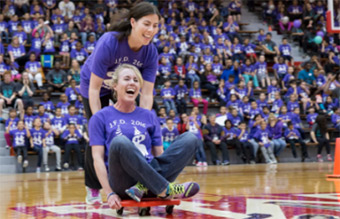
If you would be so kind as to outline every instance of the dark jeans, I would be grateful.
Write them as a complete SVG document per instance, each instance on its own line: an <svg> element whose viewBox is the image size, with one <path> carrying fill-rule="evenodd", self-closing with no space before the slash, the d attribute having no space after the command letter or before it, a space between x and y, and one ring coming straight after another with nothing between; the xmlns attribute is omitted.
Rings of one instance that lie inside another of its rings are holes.
<svg viewBox="0 0 340 219"><path fill-rule="evenodd" d="M226 144L232 146L234 146L235 147L237 156L238 156L242 159L245 163L246 155L244 148L242 146L241 142L236 138L235 138L231 140L226 140Z"/></svg>
<svg viewBox="0 0 340 219"><path fill-rule="evenodd" d="M65 146L64 163L69 163L69 159L70 153L73 149L76 152L77 156L78 165L81 167L83 167L82 156L80 148L80 145L78 144L66 144Z"/></svg>
<svg viewBox="0 0 340 219"><path fill-rule="evenodd" d="M217 93L217 89L218 85L214 85L209 82L210 83L206 83L202 85L203 90L204 89L207 89L209 94L210 101L212 100L210 99L218 98Z"/></svg>
<svg viewBox="0 0 340 219"><path fill-rule="evenodd" d="M328 140L324 137L317 137L318 145L318 154L321 154L323 147L324 146L325 146L327 154L330 154L330 147L329 140Z"/></svg>
<svg viewBox="0 0 340 219"><path fill-rule="evenodd" d="M290 145L292 152L293 156L296 158L297 156L295 144L298 143L300 144L301 148L301 157L304 158L308 157L308 154L306 145L303 141L302 139L287 139L287 140Z"/></svg>
<svg viewBox="0 0 340 219"><path fill-rule="evenodd" d="M125 194L125 190L133 186L138 182L142 183L145 186L154 194L157 195L164 191L168 187L169 182L173 182L184 168L192 159L195 153L196 148L198 144L198 138L191 133L187 132L179 136L167 149L163 154L153 159L150 164L147 161L134 144L125 136L117 136L111 141L108 161L109 181L111 187L114 192L118 194L120 198L125 199L129 197Z"/></svg>
<svg viewBox="0 0 340 219"><path fill-rule="evenodd" d="M241 147L245 148L244 149L245 154L247 161L255 161L254 151L254 147L253 146L250 142L246 141L247 142L241 142Z"/></svg>
<svg viewBox="0 0 340 219"><path fill-rule="evenodd" d="M21 155L23 156L23 160L27 160L27 147L25 146L17 146L13 148L15 149L15 151L17 155L17 156Z"/></svg>
<svg viewBox="0 0 340 219"><path fill-rule="evenodd" d="M42 147L36 146L35 147L34 145L33 150L38 153L38 156L37 167L41 167L42 159L43 155L43 151Z"/></svg>
<svg viewBox="0 0 340 219"><path fill-rule="evenodd" d="M96 175L96 173L94 167L92 154L91 147L90 148L88 144L86 144L85 155L84 165L85 175L85 185L93 189L100 189L102 188L100 183ZM86 116L88 120L92 117L92 113L89 105L89 101L87 98L83 97L83 101L84 109L86 113ZM112 99L112 95L110 94L111 95L107 95L100 98L102 108L109 105L109 100Z"/></svg>
<svg viewBox="0 0 340 219"><path fill-rule="evenodd" d="M179 115L184 114L182 113L186 113L187 109L187 104L185 99L183 98L181 99L177 99L175 100L177 108L177 111Z"/></svg>
<svg viewBox="0 0 340 219"><path fill-rule="evenodd" d="M229 156L227 146L224 142L222 142L218 145L215 144L211 141L205 141L206 144L210 150L211 155L211 159L214 164L216 164L216 161L219 160L217 154L217 147L219 147L221 149L222 153L222 162L227 161L229 161Z"/></svg>

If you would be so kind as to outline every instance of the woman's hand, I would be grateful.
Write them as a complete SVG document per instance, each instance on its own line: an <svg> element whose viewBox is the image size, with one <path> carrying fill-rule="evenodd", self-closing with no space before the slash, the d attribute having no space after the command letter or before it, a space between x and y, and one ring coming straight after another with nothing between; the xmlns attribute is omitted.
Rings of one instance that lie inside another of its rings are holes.
<svg viewBox="0 0 340 219"><path fill-rule="evenodd" d="M116 194L110 196L109 197L107 201L110 208L114 209L118 209L122 208L121 204L121 200L120 197Z"/></svg>

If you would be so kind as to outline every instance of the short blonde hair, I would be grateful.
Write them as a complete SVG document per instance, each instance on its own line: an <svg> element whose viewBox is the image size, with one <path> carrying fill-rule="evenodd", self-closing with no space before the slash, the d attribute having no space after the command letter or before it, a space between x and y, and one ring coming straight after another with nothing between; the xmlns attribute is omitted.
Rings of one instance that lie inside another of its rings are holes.
<svg viewBox="0 0 340 219"><path fill-rule="evenodd" d="M128 64L120 64L115 70L112 75L112 81L111 85L117 84L119 79L119 75L123 70L128 69L132 70L136 75L139 82L141 88L143 85L143 79L141 73L138 68L137 69L134 65Z"/></svg>

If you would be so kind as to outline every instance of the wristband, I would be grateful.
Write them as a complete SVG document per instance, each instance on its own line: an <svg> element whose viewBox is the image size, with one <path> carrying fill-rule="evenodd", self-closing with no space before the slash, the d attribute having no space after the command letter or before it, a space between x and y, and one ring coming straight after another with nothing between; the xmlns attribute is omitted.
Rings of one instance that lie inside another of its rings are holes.
<svg viewBox="0 0 340 219"><path fill-rule="evenodd" d="M109 198L109 197L117 193L113 192L112 192L108 194L107 197L107 201Z"/></svg>

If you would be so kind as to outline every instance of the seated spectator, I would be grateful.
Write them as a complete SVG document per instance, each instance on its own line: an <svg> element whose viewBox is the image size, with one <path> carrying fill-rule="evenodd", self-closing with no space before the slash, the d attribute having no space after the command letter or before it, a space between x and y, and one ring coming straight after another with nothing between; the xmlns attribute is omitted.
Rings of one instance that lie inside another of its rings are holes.
<svg viewBox="0 0 340 219"><path fill-rule="evenodd" d="M257 104L260 110L262 111L264 107L268 107L267 98L265 93L260 93L259 98L257 101Z"/></svg>
<svg viewBox="0 0 340 219"><path fill-rule="evenodd" d="M31 53L29 56L29 60L25 65L25 69L28 74L29 78L29 79L32 83L34 79L37 83L39 89L41 89L43 85L42 77L43 71L40 62L36 61L36 55L35 53Z"/></svg>
<svg viewBox="0 0 340 219"><path fill-rule="evenodd" d="M192 111L189 118L187 117L182 117L183 120L186 125L186 130L191 133L193 133L199 140L199 144L196 153L196 162L197 160L196 166L207 166L206 154L205 153L203 145L203 139L201 131L200 126L201 123L197 121L197 116L194 111Z"/></svg>
<svg viewBox="0 0 340 219"><path fill-rule="evenodd" d="M229 156L227 146L222 140L223 140L224 134L223 128L216 123L216 116L213 114L209 116L209 122L211 122L204 126L203 130L205 143L208 147L210 149L211 155L211 159L214 165L228 165L230 164L229 160ZM216 149L218 146L222 152L222 163L221 161L218 157Z"/></svg>
<svg viewBox="0 0 340 219"><path fill-rule="evenodd" d="M81 68L78 61L74 59L72 59L71 63L71 67L67 74L67 78L68 82L70 82L72 78L73 79L76 81L76 85L79 85L80 83L80 72Z"/></svg>
<svg viewBox="0 0 340 219"><path fill-rule="evenodd" d="M2 39L1 43L2 41L8 44L9 42L8 35L9 37L8 24L4 19L4 14L1 13L0 16L0 38Z"/></svg>
<svg viewBox="0 0 340 219"><path fill-rule="evenodd" d="M70 82L70 87L67 88L65 92L65 94L66 94L69 101L69 103L74 105L77 99L77 97L80 93L80 91L78 87L76 87L76 81L73 79L71 79Z"/></svg>
<svg viewBox="0 0 340 219"><path fill-rule="evenodd" d="M43 18L39 18L38 21L38 25L34 28L32 32L32 36L35 36L35 33L38 32L41 39L45 39L48 34L50 36L50 38L54 36L52 28L49 26L49 22L45 22Z"/></svg>
<svg viewBox="0 0 340 219"><path fill-rule="evenodd" d="M317 156L318 162L323 162L323 159L321 153L324 146L326 149L327 155L327 159L328 161L332 161L332 157L330 151L330 146L329 142L330 138L329 134L327 130L327 120L325 116L320 114L316 119L316 122L313 124L311 134L310 132L311 138L317 145L318 143L318 149Z"/></svg>
<svg viewBox="0 0 340 219"><path fill-rule="evenodd" d="M258 79L261 84L262 88L266 88L266 82L269 87L270 83L270 80L268 75L267 66L267 62L265 61L265 57L266 56L262 55L259 57L259 61L254 65L254 71Z"/></svg>
<svg viewBox="0 0 340 219"><path fill-rule="evenodd" d="M239 39L235 37L233 41L233 43L231 47L233 54L232 58L234 60L232 61L244 62L244 47L243 45L239 43Z"/></svg>
<svg viewBox="0 0 340 219"><path fill-rule="evenodd" d="M216 118L215 120L217 124L223 127L225 123L225 122L228 118L228 110L226 106L220 106L220 109L218 114L216 114Z"/></svg>
<svg viewBox="0 0 340 219"><path fill-rule="evenodd" d="M44 54L47 55L45 54L54 55L56 53L55 46L54 37L53 39L54 35L54 34L47 33L45 37L46 38L43 38L42 42L43 50L43 54Z"/></svg>
<svg viewBox="0 0 340 219"><path fill-rule="evenodd" d="M160 109L158 113L158 117L157 117L159 122L161 126L161 128L165 127L167 116L166 111L164 107L160 108Z"/></svg>
<svg viewBox="0 0 340 219"><path fill-rule="evenodd" d="M283 91L287 91L291 82L292 81L296 79L294 75L295 68L293 66L289 66L288 69L288 70L287 74L286 74L281 82L282 89Z"/></svg>
<svg viewBox="0 0 340 219"><path fill-rule="evenodd" d="M259 29L259 34L257 38L257 39L260 45L261 44L263 44L261 43L265 40L266 36L265 33L263 29Z"/></svg>
<svg viewBox="0 0 340 219"><path fill-rule="evenodd" d="M35 88L33 84L29 79L29 77L28 73L24 72L22 75L21 82L22 83L18 84L18 95L22 100L23 104L25 108L28 106L33 106L34 103L32 98L34 94L35 90Z"/></svg>
<svg viewBox="0 0 340 219"><path fill-rule="evenodd" d="M244 149L246 156L247 163L253 164L257 163L255 161L254 150L253 146L249 141L249 133L247 129L246 124L245 122L241 122L237 131L237 135L238 139L241 143L241 147L244 148Z"/></svg>
<svg viewBox="0 0 340 219"><path fill-rule="evenodd" d="M36 116L33 115L33 106L29 106L26 108L26 112L24 116L24 121L23 119L25 126L26 127L29 129L31 129L33 126L33 122Z"/></svg>
<svg viewBox="0 0 340 219"><path fill-rule="evenodd" d="M250 59L252 63L253 62L257 61L257 56L255 50L257 47L257 46L251 43L250 42L249 38L245 38L244 41L244 51L247 58L248 59Z"/></svg>
<svg viewBox="0 0 340 219"><path fill-rule="evenodd" d="M230 120L234 127L238 127L239 125L243 120L242 115L241 117L239 111L235 108L232 107L229 111L231 112L228 115L228 120Z"/></svg>
<svg viewBox="0 0 340 219"><path fill-rule="evenodd" d="M15 83L11 81L11 73L9 72L5 72L3 76L4 80L2 84L1 82L0 89L0 121L3 120L2 117L2 112L3 108L8 107L17 107L20 113L20 119L22 120L24 117L24 106L23 102L17 95L17 87Z"/></svg>
<svg viewBox="0 0 340 219"><path fill-rule="evenodd" d="M86 16L81 23L80 34L83 46L84 44L85 46L88 37L91 35L95 37L96 36L95 29L95 25L91 16Z"/></svg>
<svg viewBox="0 0 340 219"><path fill-rule="evenodd" d="M171 85L171 83L168 79L166 82L165 80L164 86L161 90L161 96L163 100L164 106L165 104L167 114L168 114L170 110L175 110L175 112L177 111L174 100L175 94L175 93L174 89L170 87Z"/></svg>
<svg viewBox="0 0 340 219"><path fill-rule="evenodd" d="M340 130L340 107L338 107L334 109L334 113L331 118L331 120L333 124L334 128L337 128L335 129Z"/></svg>
<svg viewBox="0 0 340 219"><path fill-rule="evenodd" d="M228 101L226 106L229 108L234 108L239 111L241 110L241 103L239 99L238 100L236 94L231 94L230 97L229 101Z"/></svg>
<svg viewBox="0 0 340 219"><path fill-rule="evenodd" d="M17 113L15 109L13 109L13 108L9 110L9 117L6 121L5 126L6 130L8 130L9 131L4 133L6 134L4 135L7 145L6 147L8 148L12 146L12 143L9 132L10 131L17 129L17 124L19 120L17 117Z"/></svg>
<svg viewBox="0 0 340 219"><path fill-rule="evenodd" d="M85 44L84 43L84 48L86 52L90 55L93 51L96 45L97 41L94 39L96 39L94 35L90 35L88 38L88 42L87 40Z"/></svg>
<svg viewBox="0 0 340 219"><path fill-rule="evenodd" d="M60 49L59 53L62 57L62 65L67 68L69 67L70 63L70 51L71 51L70 47L70 43L68 37L66 33L63 33L60 40Z"/></svg>
<svg viewBox="0 0 340 219"><path fill-rule="evenodd" d="M46 112L45 114L45 109L43 105L39 105L38 108L38 115L37 113L36 118L40 118L40 120L42 123L43 124L51 120L50 119L50 118L48 114Z"/></svg>
<svg viewBox="0 0 340 219"><path fill-rule="evenodd" d="M260 129L254 134L254 138L258 143L260 147L261 151L266 163L277 163L277 161L274 155L274 151L273 146L274 148L273 142L269 139L272 137L270 132L267 128L267 123L264 121L263 120L260 124Z"/></svg>
<svg viewBox="0 0 340 219"><path fill-rule="evenodd" d="M68 99L66 95L66 93L65 95L64 93L60 95L60 102L58 102L56 106L57 108L61 108L61 111L62 115L65 115L69 113L68 110L68 108L70 104L68 101Z"/></svg>
<svg viewBox="0 0 340 219"><path fill-rule="evenodd" d="M291 122L288 123L288 127L285 131L285 137L287 141L290 145L294 158L297 158L297 156L295 144L298 143L300 144L301 150L301 161L304 162L306 158L309 158L306 145L300 134L300 132L296 129L294 127L293 123Z"/></svg>
<svg viewBox="0 0 340 219"><path fill-rule="evenodd" d="M186 105L188 92L187 86L184 84L184 80L182 79L180 79L178 83L178 85L176 85L174 89L175 91L175 100L177 108L177 112L181 115L181 114L186 113L187 109L187 103Z"/></svg>
<svg viewBox="0 0 340 219"><path fill-rule="evenodd" d="M2 54L0 54L0 74L2 77L4 73L10 69L8 65L5 63L4 59L4 55Z"/></svg>
<svg viewBox="0 0 340 219"><path fill-rule="evenodd" d="M26 139L31 137L30 136L30 132L29 130L25 125L23 121L18 121L17 124L17 128L15 129L10 130L10 127L12 127L12 120L8 126L7 125L6 131L11 137L13 139L12 144L13 148L15 151L17 158L17 162L21 165L22 163L22 167L25 168L28 166L27 153Z"/></svg>
<svg viewBox="0 0 340 219"><path fill-rule="evenodd" d="M311 106L308 109L307 120L306 118L308 125L309 123L309 127L311 128L315 122L316 119L318 115L319 114L315 112L315 108Z"/></svg>
<svg viewBox="0 0 340 219"><path fill-rule="evenodd" d="M313 69L311 68L311 64L309 63L307 63L304 68L304 69L301 70L298 74L298 79L302 80L303 81L304 81L310 85L314 85L313 84L315 80L314 74L313 73Z"/></svg>
<svg viewBox="0 0 340 219"><path fill-rule="evenodd" d="M197 107L199 103L203 103L204 107L203 110L203 114L207 114L208 106L208 101L202 98L201 88L200 90L199 86L199 82L197 81L195 81L193 87L194 88L191 88L189 92L189 96L194 105L195 106Z"/></svg>
<svg viewBox="0 0 340 219"><path fill-rule="evenodd" d="M255 88L259 89L259 84L257 79L256 72L254 71L254 67L251 63L251 60L248 58L247 58L241 68L241 72L243 77L245 81L245 84L248 84L249 80L252 80L255 87Z"/></svg>
<svg viewBox="0 0 340 219"><path fill-rule="evenodd" d="M52 151L56 154L56 166L55 171L61 171L61 164L60 166L61 158L61 154L60 147L56 145L55 146L54 138L59 136L59 131L51 126L50 122L45 122L43 126L43 128L45 131L45 145L46 145L43 149L43 163L45 168L45 172L49 172L50 170L49 166L48 165L48 154L51 150Z"/></svg>
<svg viewBox="0 0 340 219"><path fill-rule="evenodd" d="M60 134L63 133L66 128L67 123L66 125L65 119L61 112L61 108L56 108L55 112L55 116L54 117L51 121L51 124L53 128L54 129L58 130L58 131Z"/></svg>
<svg viewBox="0 0 340 219"><path fill-rule="evenodd" d="M60 68L61 66L59 61L56 61L55 64L54 69L50 70L47 75L46 78L48 85L48 92L50 93L54 91L59 91L64 92L66 89L65 85L67 84L67 77L66 73L62 70Z"/></svg>
<svg viewBox="0 0 340 219"><path fill-rule="evenodd" d="M275 95L278 91L280 93L281 90L278 84L278 81L276 79L272 79L271 81L271 85L269 85L267 89L268 97L268 102L266 103L271 104L275 101Z"/></svg>
<svg viewBox="0 0 340 219"><path fill-rule="evenodd" d="M65 16L71 19L73 16L75 9L75 5L72 1L68 0L63 0L59 2L58 7L61 10L62 16L66 17Z"/></svg>
<svg viewBox="0 0 340 219"><path fill-rule="evenodd" d="M70 54L70 58L72 59L76 59L80 64L84 63L84 62L88 56L88 54L85 50L80 42L77 42L76 45L76 49L72 49Z"/></svg>
<svg viewBox="0 0 340 219"><path fill-rule="evenodd" d="M238 38L240 40L241 38L237 32L240 30L238 23L235 21L234 21L233 17L229 15L226 22L223 25L223 29L224 31L228 36L231 40L234 40L234 38Z"/></svg>
<svg viewBox="0 0 340 219"><path fill-rule="evenodd" d="M12 39L12 43L9 45L8 46L7 50L9 55L11 64L15 63L13 62L19 62L17 63L21 66L24 66L28 58L26 55L25 49L24 46L19 43L19 37L17 36L13 36Z"/></svg>
<svg viewBox="0 0 340 219"><path fill-rule="evenodd" d="M48 113L52 113L53 112L55 108L54 105L50 99L50 95L48 93L44 93L42 97L43 101L39 103L41 104L39 105L43 105L45 109Z"/></svg>
<svg viewBox="0 0 340 219"><path fill-rule="evenodd" d="M176 61L176 65L174 67L174 71L176 74L178 79L182 79L185 80L186 78L186 70L181 57L177 57Z"/></svg>
<svg viewBox="0 0 340 219"><path fill-rule="evenodd" d="M71 123L75 125L78 130L80 130L80 126L82 125L81 117L80 116L76 114L76 109L74 105L69 105L68 108L68 114L66 114L64 115L64 119L66 123L67 124L71 124Z"/></svg>
<svg viewBox="0 0 340 219"><path fill-rule="evenodd" d="M274 72L275 78L280 81L284 79L284 78L288 72L288 66L285 62L284 64L284 59L282 56L278 58L278 63L274 64L273 68Z"/></svg>
<svg viewBox="0 0 340 219"><path fill-rule="evenodd" d="M241 106L241 111L242 111L241 113L243 117L243 119L244 119L248 120L248 116L250 112L251 108L251 105L249 101L249 97L248 96L244 96L242 99Z"/></svg>
<svg viewBox="0 0 340 219"><path fill-rule="evenodd" d="M29 52L30 53L34 53L36 56L37 57L41 54L42 46L41 48L42 44L42 41L39 35L39 32L35 32L33 36L32 43L31 41L31 46Z"/></svg>
<svg viewBox="0 0 340 219"><path fill-rule="evenodd" d="M77 156L78 166L78 170L83 170L83 164L82 155L80 149L80 143L82 139L82 136L79 131L76 127L76 125L72 123L68 125L68 127L63 133L61 138L64 140L65 144L65 151L63 165L64 169L68 169L69 167L69 159L70 153L73 149L74 150Z"/></svg>
<svg viewBox="0 0 340 219"><path fill-rule="evenodd" d="M280 111L281 108L284 104L281 98L280 92L276 92L275 94L275 98L273 102L271 104L272 108L271 106L271 112L275 114L275 115L279 115Z"/></svg>
<svg viewBox="0 0 340 219"><path fill-rule="evenodd" d="M236 155L240 157L243 162L246 163L247 161L246 154L244 148L243 148L241 143L238 138L237 131L237 130L233 125L232 123L229 119L225 121L225 124L223 128L224 135L222 139L222 141L224 141L226 145L227 146L231 146L235 147L236 151Z"/></svg>
<svg viewBox="0 0 340 219"><path fill-rule="evenodd" d="M208 96L207 101L211 101L210 100L214 102L217 97L217 93L216 93L219 82L216 75L215 74L212 70L212 66L210 63L205 65L205 69L204 74L200 75L201 81L201 86L203 89L207 89L209 93L209 98Z"/></svg>
<svg viewBox="0 0 340 219"><path fill-rule="evenodd" d="M21 45L25 46L25 45L27 41L27 35L24 31L22 25L19 23L17 26L17 31L15 31L12 35L13 37L16 36L18 37L19 43Z"/></svg>
<svg viewBox="0 0 340 219"><path fill-rule="evenodd" d="M195 81L198 81L200 85L200 78L197 73L198 73L198 66L194 61L194 56L189 56L188 61L185 67L186 67L187 73L187 77L190 81L190 88L193 88L193 85Z"/></svg>
<svg viewBox="0 0 340 219"><path fill-rule="evenodd" d="M41 164L43 156L43 148L46 146L45 141L45 132L43 128L42 130L42 124L40 118L36 117L33 123L33 127L30 131L31 136L30 141L30 145L33 150L38 153L37 167L36 170L37 173L40 173L41 169Z"/></svg>
<svg viewBox="0 0 340 219"><path fill-rule="evenodd" d="M79 115L83 115L85 114L83 102L82 96L79 94L77 97L77 99L74 105L75 105L77 111Z"/></svg>
<svg viewBox="0 0 340 219"><path fill-rule="evenodd" d="M225 88L225 84L224 80L220 80L219 83L218 87L216 92L218 97L217 100L220 104L220 106L225 106L228 100L228 96L227 96L229 93L226 87Z"/></svg>
<svg viewBox="0 0 340 219"><path fill-rule="evenodd" d="M165 126L162 130L162 137L164 150L166 150L176 138L178 135L179 137L179 133L177 129L173 123L173 120L169 118L166 121L166 128Z"/></svg>
<svg viewBox="0 0 340 219"><path fill-rule="evenodd" d="M172 67L170 63L167 63L167 61L165 57L162 57L159 64L158 69L156 81L157 86L158 85L163 85L165 81L165 80L170 79L170 78L172 74Z"/></svg>
<svg viewBox="0 0 340 219"><path fill-rule="evenodd" d="M271 133L271 138L273 146L273 153L277 158L286 146L287 144L284 138L284 136L283 123L279 120L276 118L274 114L270 114L268 118L268 128Z"/></svg>

